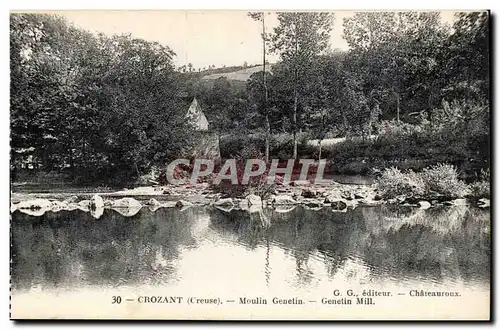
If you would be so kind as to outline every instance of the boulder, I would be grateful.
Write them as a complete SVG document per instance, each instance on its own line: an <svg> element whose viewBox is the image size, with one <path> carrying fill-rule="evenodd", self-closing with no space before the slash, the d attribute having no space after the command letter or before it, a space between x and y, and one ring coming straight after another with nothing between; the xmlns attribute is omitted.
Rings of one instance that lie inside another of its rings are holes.
<svg viewBox="0 0 500 330"><path fill-rule="evenodd" d="M419 201L418 204L421 209L427 209L431 207L431 204L429 202L425 201Z"/></svg>
<svg viewBox="0 0 500 330"><path fill-rule="evenodd" d="M292 211L298 206L294 205L276 205L274 209L277 213L287 213Z"/></svg>
<svg viewBox="0 0 500 330"><path fill-rule="evenodd" d="M64 200L64 202L68 203L68 204L72 203L76 203L78 199L79 198L75 195L74 195L72 196L71 196Z"/></svg>
<svg viewBox="0 0 500 330"><path fill-rule="evenodd" d="M104 208L104 202L102 198L102 197L97 194L94 194L90 200L90 203L89 208L92 209Z"/></svg>
<svg viewBox="0 0 500 330"><path fill-rule="evenodd" d="M182 200L180 200L176 202L175 206L179 208L183 208L193 206L194 204L188 201Z"/></svg>
<svg viewBox="0 0 500 330"><path fill-rule="evenodd" d="M308 200L304 200L303 205L308 207L315 208L322 207L325 205L319 200L314 199L310 199Z"/></svg>
<svg viewBox="0 0 500 330"><path fill-rule="evenodd" d="M343 202L345 201L338 200L336 201L332 201L331 203L331 207L334 211L335 210L339 211L347 209L347 203Z"/></svg>
<svg viewBox="0 0 500 330"><path fill-rule="evenodd" d="M51 207L52 203L51 201L44 199L35 199L33 200L23 201L17 204L17 208L21 210L24 209L38 210L39 209L48 209Z"/></svg>
<svg viewBox="0 0 500 330"><path fill-rule="evenodd" d="M144 204L149 206L160 207L161 205L161 203L154 198L152 198L150 199Z"/></svg>
<svg viewBox="0 0 500 330"><path fill-rule="evenodd" d="M277 205L292 205L296 204L296 202L291 196L287 195L276 195L278 196L273 196L271 200L272 204Z"/></svg>
<svg viewBox="0 0 500 330"><path fill-rule="evenodd" d="M298 180L290 182L290 186L307 186L311 185L310 181L306 180Z"/></svg>
<svg viewBox="0 0 500 330"><path fill-rule="evenodd" d="M70 204L64 201L53 201L51 205L50 210L53 212L58 212L64 210L68 210Z"/></svg>
<svg viewBox="0 0 500 330"><path fill-rule="evenodd" d="M223 198L216 200L214 203L214 205L219 206L234 206L234 202L233 202L232 198Z"/></svg>
<svg viewBox="0 0 500 330"><path fill-rule="evenodd" d="M112 208L116 209L121 208L138 209L142 208L142 207L141 203L133 198L128 197L112 201Z"/></svg>
<svg viewBox="0 0 500 330"><path fill-rule="evenodd" d="M486 207L490 207L490 200L486 198L482 198L478 200L479 204L479 207L486 208Z"/></svg>
<svg viewBox="0 0 500 330"><path fill-rule="evenodd" d="M347 200L351 200L355 199L355 197L353 193L349 191L343 191L341 194L341 196L342 198Z"/></svg>
<svg viewBox="0 0 500 330"><path fill-rule="evenodd" d="M301 196L303 196L305 198L312 198L316 197L317 193L314 191L310 189L306 189L302 191Z"/></svg>
<svg viewBox="0 0 500 330"><path fill-rule="evenodd" d="M459 199L457 199L453 200L454 205L467 205L467 200L463 198Z"/></svg>
<svg viewBox="0 0 500 330"><path fill-rule="evenodd" d="M338 194L331 194L326 197L325 196L324 203L330 204L328 203L333 203L337 201L342 200L342 197Z"/></svg>
<svg viewBox="0 0 500 330"><path fill-rule="evenodd" d="M23 201L17 204L17 210L18 210L23 213L33 216L40 216L51 209L52 204L49 200L41 199L35 199L33 200Z"/></svg>
<svg viewBox="0 0 500 330"><path fill-rule="evenodd" d="M260 206L258 205L262 206L262 201L261 197L254 194L251 194L246 197L246 201L247 201L249 205Z"/></svg>
<svg viewBox="0 0 500 330"><path fill-rule="evenodd" d="M364 193L358 193L360 192L354 194L354 199L365 199L366 197Z"/></svg>

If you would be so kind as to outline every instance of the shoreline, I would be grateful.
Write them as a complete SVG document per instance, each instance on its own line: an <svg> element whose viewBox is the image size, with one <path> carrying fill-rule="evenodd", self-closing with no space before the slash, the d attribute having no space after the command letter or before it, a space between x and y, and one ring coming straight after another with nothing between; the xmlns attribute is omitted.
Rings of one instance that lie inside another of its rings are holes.
<svg viewBox="0 0 500 330"><path fill-rule="evenodd" d="M370 185L342 184L333 181L314 185L308 182L297 181L290 185L277 185L265 196L259 196L249 192L239 196L235 194L219 192L207 183L173 185L165 186L148 186L105 192L92 191L84 192L11 192L11 213L17 210L34 215L41 215L46 211L75 210L79 209L88 212L96 212L100 214L99 209L109 208L128 211L122 214L134 215L143 207L148 207L153 210L164 207L176 207L182 209L193 206L213 206L226 211L241 209L252 213L264 208L285 209L291 209L298 205L314 210L329 207L334 211L344 212L359 206L373 206L388 204L427 209L438 206L447 206L466 205L476 207L486 208L490 206L490 200L485 198L479 199L469 198L451 199L438 196L431 196L419 198L406 198L402 196L391 199L384 199L380 197L374 184Z"/></svg>

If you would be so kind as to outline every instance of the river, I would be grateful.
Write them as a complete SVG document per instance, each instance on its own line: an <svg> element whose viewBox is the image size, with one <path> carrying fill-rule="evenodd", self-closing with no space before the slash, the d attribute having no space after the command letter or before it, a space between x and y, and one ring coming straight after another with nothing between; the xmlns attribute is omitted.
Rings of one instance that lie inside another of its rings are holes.
<svg viewBox="0 0 500 330"><path fill-rule="evenodd" d="M404 319L415 318L415 303L422 318L444 317L451 311L464 310L464 318L474 310L487 318L490 286L490 211L463 206L422 209L383 205L375 207L360 207L344 212L334 212L328 207L318 210L297 207L279 212L270 208L256 213L237 211L228 212L211 207L193 207L185 209L163 208L153 212L145 208L132 217L125 217L114 211L106 209L102 217L97 220L88 213L77 211L48 212L38 218L15 211L11 218L11 282L13 317L120 318L144 317L149 318L197 318L197 313L223 319L274 318L374 319L383 318ZM347 290L360 294L369 290L391 291L392 298L377 297L374 306L363 310L325 303L330 299L348 298ZM200 305L190 307L166 304L139 304L137 299L159 295L184 297L218 298L223 307ZM299 299L313 307L316 314L298 308L286 311L273 305L273 298ZM459 291L461 298L416 298L414 289ZM242 298L258 302L260 298L267 300L268 306L255 305L251 313L241 302ZM477 301L471 306L466 305L470 299ZM119 295L121 304L112 303Z"/></svg>

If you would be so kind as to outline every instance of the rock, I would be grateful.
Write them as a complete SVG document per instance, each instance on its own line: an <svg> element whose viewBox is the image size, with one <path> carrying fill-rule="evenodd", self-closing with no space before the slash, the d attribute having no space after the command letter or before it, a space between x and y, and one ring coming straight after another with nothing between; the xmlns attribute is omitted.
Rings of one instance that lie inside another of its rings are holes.
<svg viewBox="0 0 500 330"><path fill-rule="evenodd" d="M273 209L278 213L287 213L292 211L298 206L294 205L275 205L277 206Z"/></svg>
<svg viewBox="0 0 500 330"><path fill-rule="evenodd" d="M454 205L467 205L467 200L463 198L459 199L457 199L453 200Z"/></svg>
<svg viewBox="0 0 500 330"><path fill-rule="evenodd" d="M316 197L317 193L314 191L310 189L306 189L302 191L301 196L303 196L305 198L312 198Z"/></svg>
<svg viewBox="0 0 500 330"><path fill-rule="evenodd" d="M234 202L233 202L232 198L222 198L214 202L214 205L219 206L234 206Z"/></svg>
<svg viewBox="0 0 500 330"><path fill-rule="evenodd" d="M249 205L253 205L255 206L259 205L262 206L262 201L261 197L254 194L251 194L246 197L246 201L247 201Z"/></svg>
<svg viewBox="0 0 500 330"><path fill-rule="evenodd" d="M90 210L90 201L88 200L83 200L77 203L78 207L78 209L83 211L85 212L89 212Z"/></svg>
<svg viewBox="0 0 500 330"><path fill-rule="evenodd" d="M398 196L397 198L396 196L396 201L400 204L402 204L406 202L406 197L404 196Z"/></svg>
<svg viewBox="0 0 500 330"><path fill-rule="evenodd" d="M355 193L354 195L354 199L364 199L367 197L363 194L361 193Z"/></svg>
<svg viewBox="0 0 500 330"><path fill-rule="evenodd" d="M321 201L313 199L309 200L304 200L303 204L308 207L315 208L319 207L323 207L324 205Z"/></svg>
<svg viewBox="0 0 500 330"><path fill-rule="evenodd" d="M18 204L13 204L11 201L10 206L10 211L11 213L15 212L18 208Z"/></svg>
<svg viewBox="0 0 500 330"><path fill-rule="evenodd" d="M168 190L164 190L162 194L166 195L170 195L172 193Z"/></svg>
<svg viewBox="0 0 500 330"><path fill-rule="evenodd" d="M134 199L134 198L127 197L122 199L114 200L112 203L112 208L127 208L134 209L139 208L139 210L142 206L141 203Z"/></svg>
<svg viewBox="0 0 500 330"><path fill-rule="evenodd" d="M68 203L68 204L72 203L76 203L78 199L79 198L75 195L74 195L72 196L71 196L64 200L64 202Z"/></svg>
<svg viewBox="0 0 500 330"><path fill-rule="evenodd" d="M485 198L482 198L478 200L479 204L479 207L486 208L486 207L490 207L490 200Z"/></svg>
<svg viewBox="0 0 500 330"><path fill-rule="evenodd" d="M311 183L307 180L298 180L290 182L290 186L309 186Z"/></svg>
<svg viewBox="0 0 500 330"><path fill-rule="evenodd" d="M342 199L342 197L338 194L330 194L324 199L324 203L333 203Z"/></svg>
<svg viewBox="0 0 500 330"><path fill-rule="evenodd" d="M104 208L104 202L102 198L102 197L97 194L96 194L90 199L90 203L89 208L94 210L100 208Z"/></svg>
<svg viewBox="0 0 500 330"><path fill-rule="evenodd" d="M145 205L152 206L160 207L161 205L161 203L154 198L152 198L146 202Z"/></svg>
<svg viewBox="0 0 500 330"><path fill-rule="evenodd" d="M347 200L351 200L355 199L354 194L349 191L343 191L341 194L341 196L342 198Z"/></svg>
<svg viewBox="0 0 500 330"><path fill-rule="evenodd" d="M64 201L53 201L51 204L50 211L54 212L58 212L64 210L68 210L70 204Z"/></svg>
<svg viewBox="0 0 500 330"><path fill-rule="evenodd" d="M22 209L29 209L33 210L44 209L48 209L51 207L52 203L51 201L44 199L35 199L33 200L23 201L17 204L17 208L21 210Z"/></svg>
<svg viewBox="0 0 500 330"><path fill-rule="evenodd" d="M374 201L378 201L382 200L382 197L380 195L376 194L375 195L373 198Z"/></svg>
<svg viewBox="0 0 500 330"><path fill-rule="evenodd" d="M338 200L336 201L331 201L331 206L333 210L338 210L338 211L347 209L347 205L344 201Z"/></svg>
<svg viewBox="0 0 500 330"><path fill-rule="evenodd" d="M98 219L103 215L104 211L104 207L101 207L97 208L90 208L90 213L93 218Z"/></svg>
<svg viewBox="0 0 500 330"><path fill-rule="evenodd" d="M421 209L427 209L431 207L431 204L429 202L425 201L419 201L418 204Z"/></svg>
<svg viewBox="0 0 500 330"><path fill-rule="evenodd" d="M287 195L276 195L278 196L274 196L271 200L272 204L277 205L292 205L296 204L296 202L291 196Z"/></svg>
<svg viewBox="0 0 500 330"><path fill-rule="evenodd" d="M176 206L176 202L174 201L167 201L163 203L162 206L162 207L167 208L172 208Z"/></svg>
<svg viewBox="0 0 500 330"><path fill-rule="evenodd" d="M188 201L182 200L180 200L176 202L175 206L181 208L193 206L194 204Z"/></svg>
<svg viewBox="0 0 500 330"><path fill-rule="evenodd" d="M33 200L23 201L17 204L17 210L18 210L23 213L33 216L40 216L51 209L52 204L49 200L41 199L35 199Z"/></svg>
<svg viewBox="0 0 500 330"><path fill-rule="evenodd" d="M444 201L443 200L442 205L449 206L451 206L456 205L452 202L454 201Z"/></svg>

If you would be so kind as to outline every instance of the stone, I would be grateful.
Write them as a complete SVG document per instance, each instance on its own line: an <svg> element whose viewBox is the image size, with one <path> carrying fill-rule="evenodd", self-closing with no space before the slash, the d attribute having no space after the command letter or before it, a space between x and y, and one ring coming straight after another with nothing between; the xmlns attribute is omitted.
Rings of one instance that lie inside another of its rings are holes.
<svg viewBox="0 0 500 330"><path fill-rule="evenodd" d="M219 206L234 206L234 202L233 202L232 198L223 198L216 200L214 203L214 205Z"/></svg>
<svg viewBox="0 0 500 330"><path fill-rule="evenodd" d="M278 196L274 196L271 200L272 204L277 205L292 205L296 204L296 202L291 196L287 195L276 195Z"/></svg>
<svg viewBox="0 0 500 330"><path fill-rule="evenodd" d="M331 208L335 210L342 210L347 209L347 205L344 201L338 200L336 201L332 201L331 204Z"/></svg>
<svg viewBox="0 0 500 330"><path fill-rule="evenodd" d="M85 212L89 212L90 210L90 200L83 200L77 203L79 209Z"/></svg>
<svg viewBox="0 0 500 330"><path fill-rule="evenodd" d="M112 208L139 208L139 210L142 206L142 204L138 201L133 198L128 197L112 201Z"/></svg>
<svg viewBox="0 0 500 330"><path fill-rule="evenodd" d="M146 202L145 205L158 207L161 206L161 203L154 198L152 198Z"/></svg>
<svg viewBox="0 0 500 330"><path fill-rule="evenodd" d="M463 198L459 199L457 199L453 200L454 205L467 205L467 200Z"/></svg>
<svg viewBox="0 0 500 330"><path fill-rule="evenodd" d="M479 207L486 208L486 207L490 207L490 200L486 198L482 198L478 200L479 204Z"/></svg>
<svg viewBox="0 0 500 330"><path fill-rule="evenodd" d="M309 181L305 180L298 180L290 182L290 186L308 186L312 184Z"/></svg>
<svg viewBox="0 0 500 330"><path fill-rule="evenodd" d="M378 201L382 200L382 198L379 194L375 194L375 196L373 198L374 201Z"/></svg>
<svg viewBox="0 0 500 330"><path fill-rule="evenodd" d="M287 213L292 211L298 206L294 205L276 205L274 209L277 213Z"/></svg>
<svg viewBox="0 0 500 330"><path fill-rule="evenodd" d="M251 194L246 197L246 201L247 201L249 205L253 205L255 206L259 205L262 206L262 201L261 197L254 194Z"/></svg>
<svg viewBox="0 0 500 330"><path fill-rule="evenodd" d="M302 191L301 196L303 196L305 198L312 198L316 197L317 193L314 191L310 189L306 189Z"/></svg>
<svg viewBox="0 0 500 330"><path fill-rule="evenodd" d="M78 199L79 198L75 195L74 195L72 196L71 196L64 200L64 202L68 203L68 204L72 203L76 203Z"/></svg>
<svg viewBox="0 0 500 330"><path fill-rule="evenodd" d="M367 197L363 194L361 193L355 193L354 195L354 199L364 199Z"/></svg>
<svg viewBox="0 0 500 330"><path fill-rule="evenodd" d="M418 204L421 209L427 209L431 207L431 203L430 203L426 201L419 201Z"/></svg>
<svg viewBox="0 0 500 330"><path fill-rule="evenodd" d="M90 204L88 208L96 210L94 209L104 208L104 202L102 198L102 197L97 194L94 194L90 200Z"/></svg>
<svg viewBox="0 0 500 330"><path fill-rule="evenodd" d="M342 198L339 194L331 194L324 198L324 203L332 203L343 199Z"/></svg>
<svg viewBox="0 0 500 330"><path fill-rule="evenodd" d="M349 191L343 191L341 194L341 196L342 198L347 200L351 200L355 199L354 194Z"/></svg>
<svg viewBox="0 0 500 330"><path fill-rule="evenodd" d="M313 199L309 199L311 200L304 200L303 204L306 206L313 208L321 207L325 206L324 205L321 201Z"/></svg>
<svg viewBox="0 0 500 330"><path fill-rule="evenodd" d="M194 204L188 201L182 200L180 200L176 202L175 206L181 208L193 206Z"/></svg>

